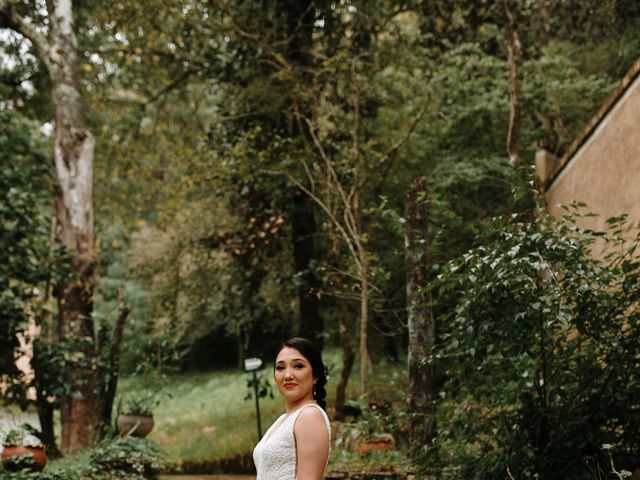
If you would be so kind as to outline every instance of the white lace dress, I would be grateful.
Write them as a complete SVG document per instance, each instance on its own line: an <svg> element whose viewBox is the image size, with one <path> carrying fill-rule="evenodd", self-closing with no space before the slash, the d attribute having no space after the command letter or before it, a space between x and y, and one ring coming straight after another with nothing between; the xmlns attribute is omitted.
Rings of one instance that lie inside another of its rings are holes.
<svg viewBox="0 0 640 480"><path fill-rule="evenodd" d="M329 420L323 409L316 404L307 404L288 415L284 414L273 423L253 451L253 457L257 472L257 480L296 480L296 447L293 429L296 420L304 408L309 407L319 408L326 423L330 441L331 433Z"/></svg>

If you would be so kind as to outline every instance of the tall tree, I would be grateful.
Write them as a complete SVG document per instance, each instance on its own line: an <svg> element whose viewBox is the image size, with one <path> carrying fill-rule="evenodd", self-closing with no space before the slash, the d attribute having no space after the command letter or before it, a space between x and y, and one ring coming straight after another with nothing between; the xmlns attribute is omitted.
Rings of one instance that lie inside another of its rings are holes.
<svg viewBox="0 0 640 480"><path fill-rule="evenodd" d="M427 228L428 224L428 210L425 179L421 178L405 195L406 238L405 236L406 275L408 342L409 398L411 430L410 446L414 456L434 440L436 433L434 405L436 394L434 355L435 339L435 320L428 296L425 292L428 281L428 268L431 263Z"/></svg>
<svg viewBox="0 0 640 480"><path fill-rule="evenodd" d="M94 364L96 353L93 341L94 333L92 314L96 256L94 249L93 186L94 139L86 125L79 79L77 38L74 28L74 13L72 0L46 0L46 24L35 26L28 16L20 13L25 10L23 4L0 0L0 26L15 31L31 42L35 54L49 75L54 116L54 135L53 156L56 173L55 198L56 224L56 238L66 251L70 269L57 286L59 307L58 336L77 339L85 359L74 371L72 380L77 391L75 395L67 394L61 400L62 439L61 446L63 452L90 446L95 439L100 418L99 398L97 394L98 381Z"/></svg>
<svg viewBox="0 0 640 480"><path fill-rule="evenodd" d="M306 195L296 191L293 195L293 205L291 217L294 264L296 273L299 277L298 295L299 307L299 332L314 342L320 349L323 345L323 322L319 309L319 281L312 267L312 263L316 255L315 248L317 228L313 203ZM314 25L317 14L317 8L312 0L278 0L277 7L284 17L285 58L303 85L310 85L312 78L311 74L313 66L313 37ZM307 114L308 104L293 96L289 109L293 111L302 111ZM308 136L305 124L299 122L290 130L292 136Z"/></svg>

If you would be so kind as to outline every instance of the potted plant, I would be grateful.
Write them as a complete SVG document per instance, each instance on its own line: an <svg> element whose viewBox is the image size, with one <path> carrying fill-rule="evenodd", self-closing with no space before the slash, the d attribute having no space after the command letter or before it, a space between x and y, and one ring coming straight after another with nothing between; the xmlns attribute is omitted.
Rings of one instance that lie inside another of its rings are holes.
<svg viewBox="0 0 640 480"><path fill-rule="evenodd" d="M362 408L363 415L356 422L357 427L355 447L356 451L360 453L367 453L378 450L391 450L395 449L395 441L393 435L388 432L389 423L388 412L380 409L378 405L372 404Z"/></svg>
<svg viewBox="0 0 640 480"><path fill-rule="evenodd" d="M121 399L118 409L119 413L116 420L118 430L121 436L132 436L144 438L150 433L154 426L153 409L159 403L154 393L147 391L142 391L129 394L124 401Z"/></svg>
<svg viewBox="0 0 640 480"><path fill-rule="evenodd" d="M3 450L1 456L2 465L6 470L17 471L24 469L28 469L34 471L42 471L46 465L47 457L45 448L35 434L38 433L30 426L25 424L21 427L15 428L8 431L3 441Z"/></svg>
<svg viewBox="0 0 640 480"><path fill-rule="evenodd" d="M378 450L391 450L395 449L395 444L394 437L388 433L374 433L366 436L357 443L356 447L356 451L360 453L367 453Z"/></svg>

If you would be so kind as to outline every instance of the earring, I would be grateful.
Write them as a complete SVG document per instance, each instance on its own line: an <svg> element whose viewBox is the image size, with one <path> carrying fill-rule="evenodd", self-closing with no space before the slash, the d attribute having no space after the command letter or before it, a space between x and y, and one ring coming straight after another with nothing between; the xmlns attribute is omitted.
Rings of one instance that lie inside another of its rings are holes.
<svg viewBox="0 0 640 480"><path fill-rule="evenodd" d="M314 400L316 396L316 391L315 387L316 385L314 382L313 387L313 396Z"/></svg>

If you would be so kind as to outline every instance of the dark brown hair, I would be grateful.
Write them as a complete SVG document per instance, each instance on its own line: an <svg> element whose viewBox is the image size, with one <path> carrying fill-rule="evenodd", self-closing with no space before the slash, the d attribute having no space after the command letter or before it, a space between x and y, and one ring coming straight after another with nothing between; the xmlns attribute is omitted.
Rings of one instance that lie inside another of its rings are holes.
<svg viewBox="0 0 640 480"><path fill-rule="evenodd" d="M282 343L275 356L285 347L292 348L300 352L310 363L315 381L313 398L322 409L326 411L326 393L325 386L327 382L327 373L325 365L323 364L321 354L318 348L308 339L300 337L293 337Z"/></svg>

